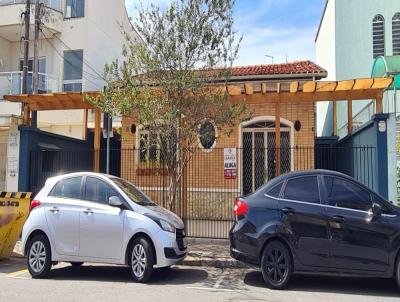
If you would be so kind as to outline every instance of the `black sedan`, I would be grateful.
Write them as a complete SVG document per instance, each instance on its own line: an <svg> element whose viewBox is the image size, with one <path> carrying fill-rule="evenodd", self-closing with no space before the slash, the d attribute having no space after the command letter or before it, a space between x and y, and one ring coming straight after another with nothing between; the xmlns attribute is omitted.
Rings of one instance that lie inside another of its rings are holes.
<svg viewBox="0 0 400 302"><path fill-rule="evenodd" d="M362 184L343 174L330 171L315 170L311 171L294 172L283 175L272 180L250 195L235 200L235 211L236 221L230 232L231 254L234 258L260 267L267 286L274 289L283 289L288 283L293 273L337 274L350 276L395 278L400 287L400 208L396 207Z"/></svg>

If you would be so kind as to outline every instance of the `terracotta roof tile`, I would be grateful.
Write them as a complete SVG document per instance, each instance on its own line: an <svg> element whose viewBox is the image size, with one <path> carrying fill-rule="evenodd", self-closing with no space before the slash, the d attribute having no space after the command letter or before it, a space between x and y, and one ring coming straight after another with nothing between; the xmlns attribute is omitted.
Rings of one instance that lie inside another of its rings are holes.
<svg viewBox="0 0 400 302"><path fill-rule="evenodd" d="M327 72L326 70L311 61L307 60L308 61L299 61L287 63L277 64L262 65L240 66L234 66L232 69L232 76L243 76L276 75L299 74L326 74Z"/></svg>

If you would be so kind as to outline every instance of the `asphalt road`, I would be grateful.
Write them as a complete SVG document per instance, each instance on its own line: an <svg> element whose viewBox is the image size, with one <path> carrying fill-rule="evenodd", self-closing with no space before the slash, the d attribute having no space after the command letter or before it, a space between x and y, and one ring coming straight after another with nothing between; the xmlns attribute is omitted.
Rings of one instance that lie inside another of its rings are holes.
<svg viewBox="0 0 400 302"><path fill-rule="evenodd" d="M284 291L273 291L265 288L263 282L261 273L256 270L242 269L219 269L213 268L177 266L169 270L156 271L149 284L138 284L131 282L128 269L124 267L97 265L85 265L80 268L73 268L67 264L61 263L54 267L49 278L45 280L32 280L25 268L24 259L13 258L6 261L0 261L0 301L5 302L26 301L80 301L108 302L113 301L159 301L168 302L187 301L191 302L200 301L269 301L273 302L284 301L326 302L333 301L347 302L360 301L400 301L400 293L393 280L369 279L357 279L305 276L298 276L294 278L289 288Z"/></svg>

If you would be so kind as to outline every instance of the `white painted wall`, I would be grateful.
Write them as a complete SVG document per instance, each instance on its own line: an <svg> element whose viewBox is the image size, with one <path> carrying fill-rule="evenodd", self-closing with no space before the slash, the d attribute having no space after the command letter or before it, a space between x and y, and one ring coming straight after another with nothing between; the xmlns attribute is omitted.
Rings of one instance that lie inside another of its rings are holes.
<svg viewBox="0 0 400 302"><path fill-rule="evenodd" d="M44 29L48 42L43 36L39 46L39 56L46 56L46 73L57 76L60 80L59 87L60 92L63 86L63 52L69 50L83 50L84 55L83 78L83 91L95 91L102 90L104 85L102 78L105 63L109 63L114 59L122 59L122 47L125 41L123 30L133 37L137 37L130 22L125 6L124 0L86 0L85 16L81 18L61 19L61 24L57 23L50 29ZM64 112L56 111L38 112L38 125L41 129L82 139L83 110L78 110ZM21 43L9 41L2 39L0 34L0 58L4 55L6 64L5 71L18 71L19 58L22 58ZM20 106L0 101L0 114L21 114ZM33 57L33 43L31 43L30 56ZM20 9L19 5L15 5L15 11ZM62 0L62 7L65 8L65 0ZM0 6L0 13L6 9ZM0 33L3 23L0 19ZM89 115L89 122L94 118ZM6 6L9 12L10 7Z"/></svg>
<svg viewBox="0 0 400 302"><path fill-rule="evenodd" d="M380 14L385 17L385 31L386 55L392 55L392 18L396 12L400 12L400 0L328 0L328 8L322 21L320 32L316 40L316 63L324 68L328 71L328 79L333 80L342 80L356 78L370 77L373 63L374 62L372 48L372 21L375 15ZM329 135L329 131L322 131L325 121L331 119L331 114L324 105L317 107L317 123L318 135ZM338 127L347 123L347 107L345 102L337 105ZM353 116L357 114L369 101L353 102ZM332 20L334 20L334 24L332 27ZM335 34L326 34L333 32Z"/></svg>
<svg viewBox="0 0 400 302"><path fill-rule="evenodd" d="M335 25L335 0L330 0L327 5L325 12L325 17L322 21L319 31L318 38L316 41L316 63L329 71L326 80L335 80L336 72L336 57L335 49L331 41L335 41L336 30ZM319 102L317 105L317 136L329 136L332 132L332 106L331 102Z"/></svg>

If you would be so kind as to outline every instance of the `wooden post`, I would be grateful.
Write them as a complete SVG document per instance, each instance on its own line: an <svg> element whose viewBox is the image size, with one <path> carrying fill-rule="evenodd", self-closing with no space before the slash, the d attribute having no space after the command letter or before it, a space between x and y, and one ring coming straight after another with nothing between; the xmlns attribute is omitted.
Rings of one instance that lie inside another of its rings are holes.
<svg viewBox="0 0 400 302"><path fill-rule="evenodd" d="M275 157L276 161L275 166L276 172L276 176L279 176L281 173L281 139L280 118L280 105L279 101L275 103Z"/></svg>
<svg viewBox="0 0 400 302"><path fill-rule="evenodd" d="M88 109L84 109L83 116L83 124L82 135L82 139L85 140L87 139L87 130L88 114Z"/></svg>
<svg viewBox="0 0 400 302"><path fill-rule="evenodd" d="M348 134L351 134L353 129L353 121L352 104L352 100L348 100L347 103L348 107L347 109L348 113L347 111L348 119Z"/></svg>
<svg viewBox="0 0 400 302"><path fill-rule="evenodd" d="M95 120L94 139L94 172L100 172L100 150L101 130L101 114L100 109L96 108L95 111Z"/></svg>
<svg viewBox="0 0 400 302"><path fill-rule="evenodd" d="M333 101L333 136L336 136L337 134L337 105L336 101Z"/></svg>
<svg viewBox="0 0 400 302"><path fill-rule="evenodd" d="M28 126L30 123L30 110L28 106L26 105L24 106L23 115L23 125Z"/></svg>
<svg viewBox="0 0 400 302"><path fill-rule="evenodd" d="M376 99L376 113L383 113L383 92L381 91L377 94Z"/></svg>

